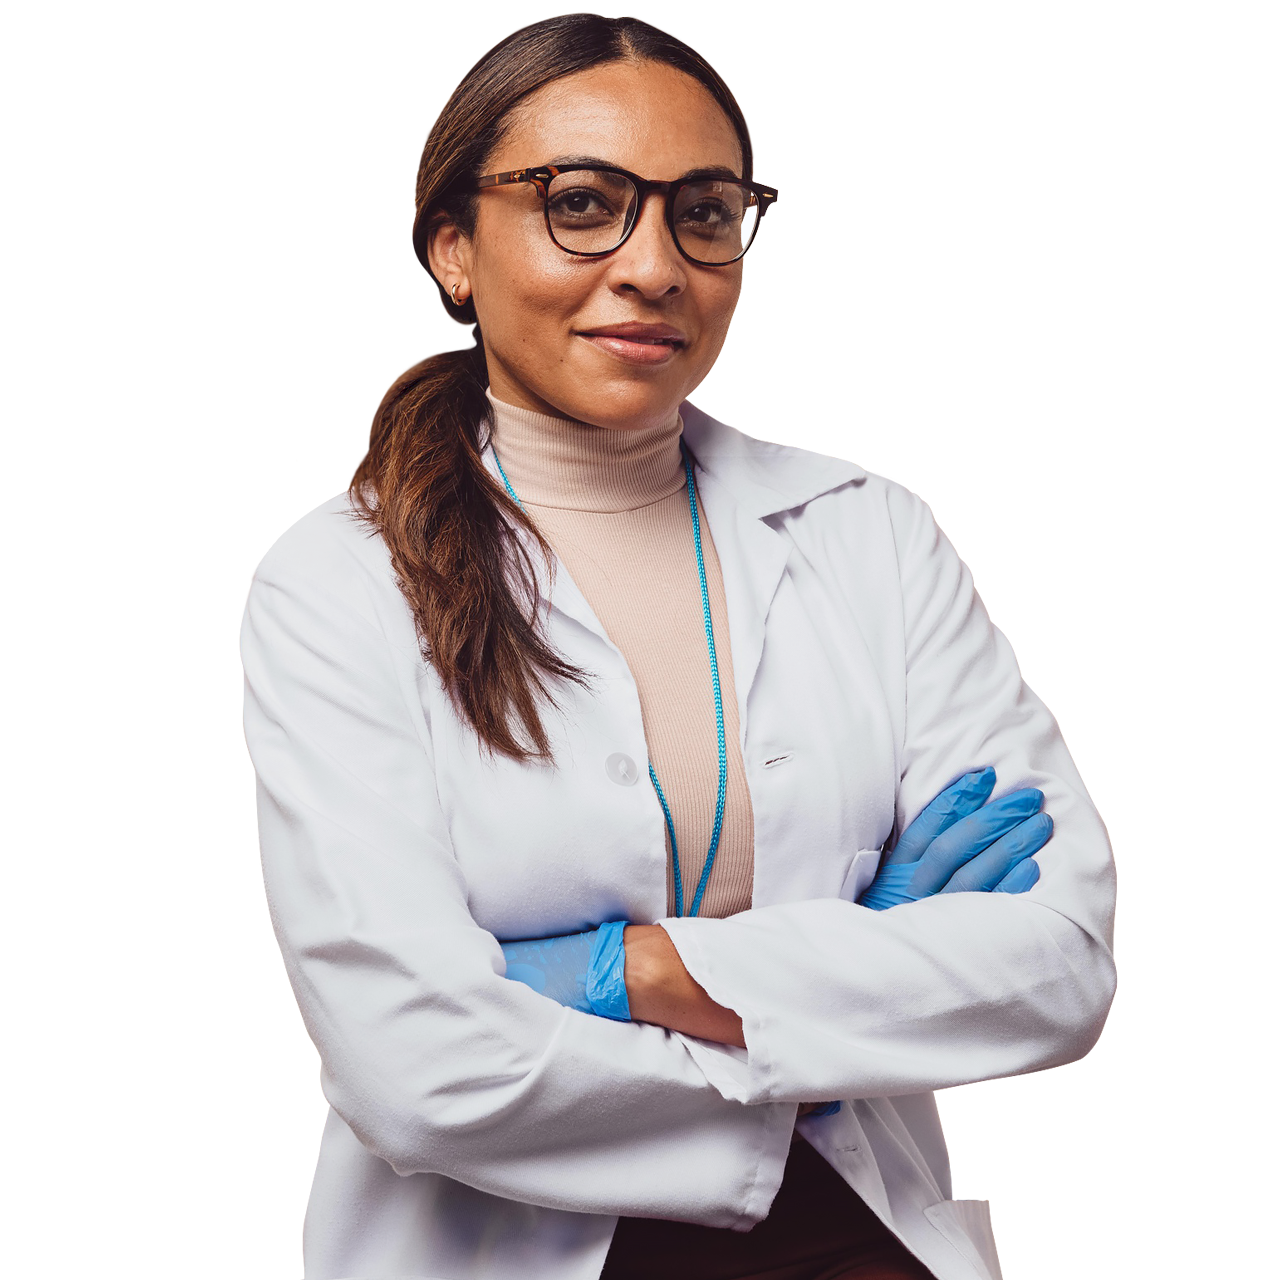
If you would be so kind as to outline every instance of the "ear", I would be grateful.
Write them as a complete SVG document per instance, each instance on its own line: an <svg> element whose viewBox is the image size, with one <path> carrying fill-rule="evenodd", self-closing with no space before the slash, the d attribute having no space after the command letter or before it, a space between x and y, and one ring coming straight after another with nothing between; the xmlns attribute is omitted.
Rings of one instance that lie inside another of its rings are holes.
<svg viewBox="0 0 1280 1280"><path fill-rule="evenodd" d="M459 304L471 296L472 243L447 216L441 213L428 228L427 253L431 271L447 294L457 287L456 299Z"/></svg>

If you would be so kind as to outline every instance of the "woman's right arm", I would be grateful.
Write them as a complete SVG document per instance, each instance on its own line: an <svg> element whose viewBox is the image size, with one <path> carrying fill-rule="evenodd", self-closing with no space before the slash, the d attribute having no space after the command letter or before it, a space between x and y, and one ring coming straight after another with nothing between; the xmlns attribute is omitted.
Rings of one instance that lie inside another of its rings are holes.
<svg viewBox="0 0 1280 1280"><path fill-rule="evenodd" d="M432 745L423 717L410 712L422 666L410 633L389 613L398 606L380 542L350 528L344 503L335 502L295 526L264 559L250 590L242 637L246 682L246 735L257 774L263 867L272 920L307 1028L321 1055L325 1096L366 1146L402 1174L431 1170L500 1196L572 1211L674 1217L711 1225L744 1227L764 1217L782 1176L796 1105L741 1106L711 1087L678 1038L655 1026L614 1022L568 1010L503 976L503 955L493 935L475 923L435 790Z"/></svg>

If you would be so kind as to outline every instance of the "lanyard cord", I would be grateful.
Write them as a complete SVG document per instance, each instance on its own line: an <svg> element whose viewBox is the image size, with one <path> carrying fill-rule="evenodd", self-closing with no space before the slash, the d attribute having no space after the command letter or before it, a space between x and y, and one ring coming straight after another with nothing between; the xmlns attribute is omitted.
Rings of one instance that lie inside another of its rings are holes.
<svg viewBox="0 0 1280 1280"><path fill-rule="evenodd" d="M713 828L708 851L688 916L697 916L720 842L726 798L727 778L727 755L722 696L712 624L693 468L682 436L680 443L695 544L704 626L707 643L715 707L718 753L718 795ZM651 761L648 772L662 808L670 842L677 917L683 914L683 886L672 814ZM524 511L524 506L509 481L495 450L494 455L502 481L510 497Z"/></svg>

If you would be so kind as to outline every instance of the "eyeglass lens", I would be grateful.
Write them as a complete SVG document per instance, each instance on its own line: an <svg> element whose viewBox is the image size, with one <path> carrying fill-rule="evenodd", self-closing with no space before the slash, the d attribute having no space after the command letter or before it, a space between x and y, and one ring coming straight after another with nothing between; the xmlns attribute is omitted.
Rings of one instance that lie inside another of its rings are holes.
<svg viewBox="0 0 1280 1280"><path fill-rule="evenodd" d="M563 248L578 253L604 253L616 248L627 235L638 213L638 193L632 181L619 173L588 170L568 170L556 175L550 183L547 198L547 216L553 239ZM728 180L708 179L685 183L678 189L672 216L677 243L689 257L704 264L723 264L737 259L751 242L760 207L749 188Z"/></svg>

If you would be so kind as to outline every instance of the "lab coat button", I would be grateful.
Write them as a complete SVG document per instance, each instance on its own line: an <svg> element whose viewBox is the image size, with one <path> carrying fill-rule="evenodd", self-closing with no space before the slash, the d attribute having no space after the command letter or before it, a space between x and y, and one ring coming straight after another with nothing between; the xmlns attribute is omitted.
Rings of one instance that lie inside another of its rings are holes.
<svg viewBox="0 0 1280 1280"><path fill-rule="evenodd" d="M633 759L624 753L613 753L606 759L605 766L608 775L616 784L628 786L634 785L639 780L639 772Z"/></svg>

